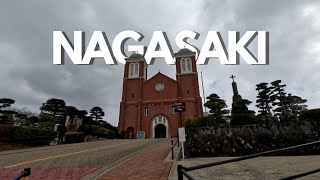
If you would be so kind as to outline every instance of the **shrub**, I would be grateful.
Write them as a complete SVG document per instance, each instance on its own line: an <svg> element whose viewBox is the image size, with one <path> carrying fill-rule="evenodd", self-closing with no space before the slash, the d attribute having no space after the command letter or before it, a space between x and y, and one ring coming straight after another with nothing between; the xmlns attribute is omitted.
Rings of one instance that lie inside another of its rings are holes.
<svg viewBox="0 0 320 180"><path fill-rule="evenodd" d="M44 129L40 129L36 127L26 126L13 126L15 127L11 127L7 128L12 130L9 131L11 132L6 134L6 138L3 139L3 142L19 144L28 145L42 145L49 144L51 140L52 140L57 136L56 132L51 131Z"/></svg>
<svg viewBox="0 0 320 180"><path fill-rule="evenodd" d="M306 143L319 140L320 130L320 122L289 122L291 123L266 125L264 124L260 124L240 126L241 125L233 126L221 126L186 128L186 149L188 154L193 157L198 156L240 156L272 150ZM320 153L320 146L314 146L295 151L283 153L279 155L295 155L316 154Z"/></svg>
<svg viewBox="0 0 320 180"><path fill-rule="evenodd" d="M35 127L29 126L17 126L16 125L15 130L13 134L13 137L23 137L27 138L42 137L47 137L51 138L52 137L56 137L57 133L52 131Z"/></svg>
<svg viewBox="0 0 320 180"><path fill-rule="evenodd" d="M80 127L80 131L83 132L84 132L85 135L91 135L100 137L105 138L114 138L116 135L116 133L112 130L98 126L99 125L83 125Z"/></svg>
<svg viewBox="0 0 320 180"><path fill-rule="evenodd" d="M186 127L198 127L211 126L215 126L221 124L226 124L227 122L223 119L216 118L213 116L208 115L210 116L200 117L193 117L186 120Z"/></svg>
<svg viewBox="0 0 320 180"><path fill-rule="evenodd" d="M312 109L305 111L301 113L301 120L312 121L316 121L320 122L320 108L316 109Z"/></svg>
<svg viewBox="0 0 320 180"><path fill-rule="evenodd" d="M65 135L65 143L75 143L84 142L84 133L82 132L67 132Z"/></svg>
<svg viewBox="0 0 320 180"><path fill-rule="evenodd" d="M13 133L15 129L14 126L10 125L8 125L0 124L0 138L6 137L10 137Z"/></svg>
<svg viewBox="0 0 320 180"><path fill-rule="evenodd" d="M65 120L66 119L60 119L56 117L45 114L43 114L39 116L39 123L42 127L52 130L54 129L55 124L64 124Z"/></svg>

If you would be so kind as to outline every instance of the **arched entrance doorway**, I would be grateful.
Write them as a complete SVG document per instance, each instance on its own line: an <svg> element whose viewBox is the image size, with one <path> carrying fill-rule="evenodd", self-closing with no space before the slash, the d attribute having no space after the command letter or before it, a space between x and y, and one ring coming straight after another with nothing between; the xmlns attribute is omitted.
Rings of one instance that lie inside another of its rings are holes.
<svg viewBox="0 0 320 180"><path fill-rule="evenodd" d="M166 116L162 115L158 115L151 120L150 125L150 130L151 130L150 134L150 138L166 138L170 137L170 122L168 118Z"/></svg>
<svg viewBox="0 0 320 180"><path fill-rule="evenodd" d="M155 138L166 138L166 129L165 125L161 124L158 124L155 128Z"/></svg>
<svg viewBox="0 0 320 180"><path fill-rule="evenodd" d="M134 128L132 127L128 127L126 137L128 139L134 139Z"/></svg>

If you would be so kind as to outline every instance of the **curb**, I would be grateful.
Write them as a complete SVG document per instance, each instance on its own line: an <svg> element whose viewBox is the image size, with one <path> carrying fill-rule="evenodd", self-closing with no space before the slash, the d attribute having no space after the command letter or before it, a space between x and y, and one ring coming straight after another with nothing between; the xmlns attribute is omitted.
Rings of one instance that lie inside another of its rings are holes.
<svg viewBox="0 0 320 180"><path fill-rule="evenodd" d="M174 159L175 160L171 160L171 158L170 159L172 162L173 161L173 162L168 178L168 180L174 180L175 175L174 177L175 173L176 175L176 170L177 164L181 157L181 145L180 147L176 146L174 148L175 155L174 153ZM169 153L170 157L171 157L171 151Z"/></svg>

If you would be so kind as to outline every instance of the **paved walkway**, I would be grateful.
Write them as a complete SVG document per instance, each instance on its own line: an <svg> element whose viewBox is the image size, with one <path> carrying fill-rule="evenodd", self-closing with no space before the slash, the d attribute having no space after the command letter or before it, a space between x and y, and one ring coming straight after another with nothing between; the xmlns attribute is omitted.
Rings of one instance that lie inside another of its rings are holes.
<svg viewBox="0 0 320 180"><path fill-rule="evenodd" d="M279 179L293 175L298 174L320 168L320 156L268 156L266 157L261 157L222 165L213 167L205 168L189 172L191 176L196 179L207 180L215 179L224 180L252 180L256 179L263 180L272 180ZM230 159L233 157L213 157L211 158L193 158L182 160L177 163L187 167ZM316 173L299 179L300 180L320 180L320 173ZM175 168L173 180L177 180L177 173Z"/></svg>
<svg viewBox="0 0 320 180"><path fill-rule="evenodd" d="M135 180L133 179L140 180L167 180L169 175L172 164L172 162L164 162L171 148L171 144L169 140L165 140L165 141L151 147L139 154L134 157L123 162L109 171L98 179L101 180L114 180L112 179L121 180L128 180L126 179Z"/></svg>
<svg viewBox="0 0 320 180"><path fill-rule="evenodd" d="M31 172L30 179L52 180L81 179L87 180L90 179L94 179L107 170L143 151L168 140L157 139L129 140L122 139L124 140L109 140L96 142L72 144L68 145L54 146L9 151L5 152L0 152L0 180L12 179L20 173L23 169L28 167L31 168ZM169 145L165 147L169 149Z"/></svg>

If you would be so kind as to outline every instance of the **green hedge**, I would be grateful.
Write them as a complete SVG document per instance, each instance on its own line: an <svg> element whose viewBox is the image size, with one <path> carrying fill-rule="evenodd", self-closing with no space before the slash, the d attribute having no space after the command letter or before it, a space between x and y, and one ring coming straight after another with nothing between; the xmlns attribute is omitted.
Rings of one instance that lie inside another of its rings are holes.
<svg viewBox="0 0 320 180"><path fill-rule="evenodd" d="M42 136L49 137L54 137L54 139L57 135L57 133L53 131L48 130L35 127L27 126L17 126L16 125L15 130L13 134L13 137L27 137L29 138Z"/></svg>
<svg viewBox="0 0 320 180"><path fill-rule="evenodd" d="M219 126L191 128L186 128L186 146L187 154L192 157L211 156L240 156L272 150L320 140L320 122L289 122L291 123L279 124L274 124L268 125L262 124L239 126ZM299 150L288 152L277 155L297 155L320 154L320 146L314 146Z"/></svg>
<svg viewBox="0 0 320 180"><path fill-rule="evenodd" d="M57 135L57 133L52 131L35 127L29 126L11 126L7 127L6 133L1 133L2 136L1 139L2 142L19 144L28 145L45 145L50 143Z"/></svg>
<svg viewBox="0 0 320 180"><path fill-rule="evenodd" d="M85 136L83 132L67 132L65 135L65 143L77 143L84 142L84 136Z"/></svg>
<svg viewBox="0 0 320 180"><path fill-rule="evenodd" d="M316 121L320 122L320 108L316 109L312 109L302 112L301 115L300 119L302 120L309 121Z"/></svg>
<svg viewBox="0 0 320 180"><path fill-rule="evenodd" d="M216 126L220 124L226 124L227 122L223 119L216 119L215 117L211 116L205 116L203 117L192 117L187 119L186 122L186 128L197 127L212 126Z"/></svg>
<svg viewBox="0 0 320 180"><path fill-rule="evenodd" d="M89 135L96 136L104 138L115 138L116 134L115 132L109 129L104 128L97 125L83 125L80 127L80 131L85 133L85 135Z"/></svg>
<svg viewBox="0 0 320 180"><path fill-rule="evenodd" d="M0 124L0 138L8 137L12 136L12 133L13 135L15 129L14 126L10 125L8 125Z"/></svg>

